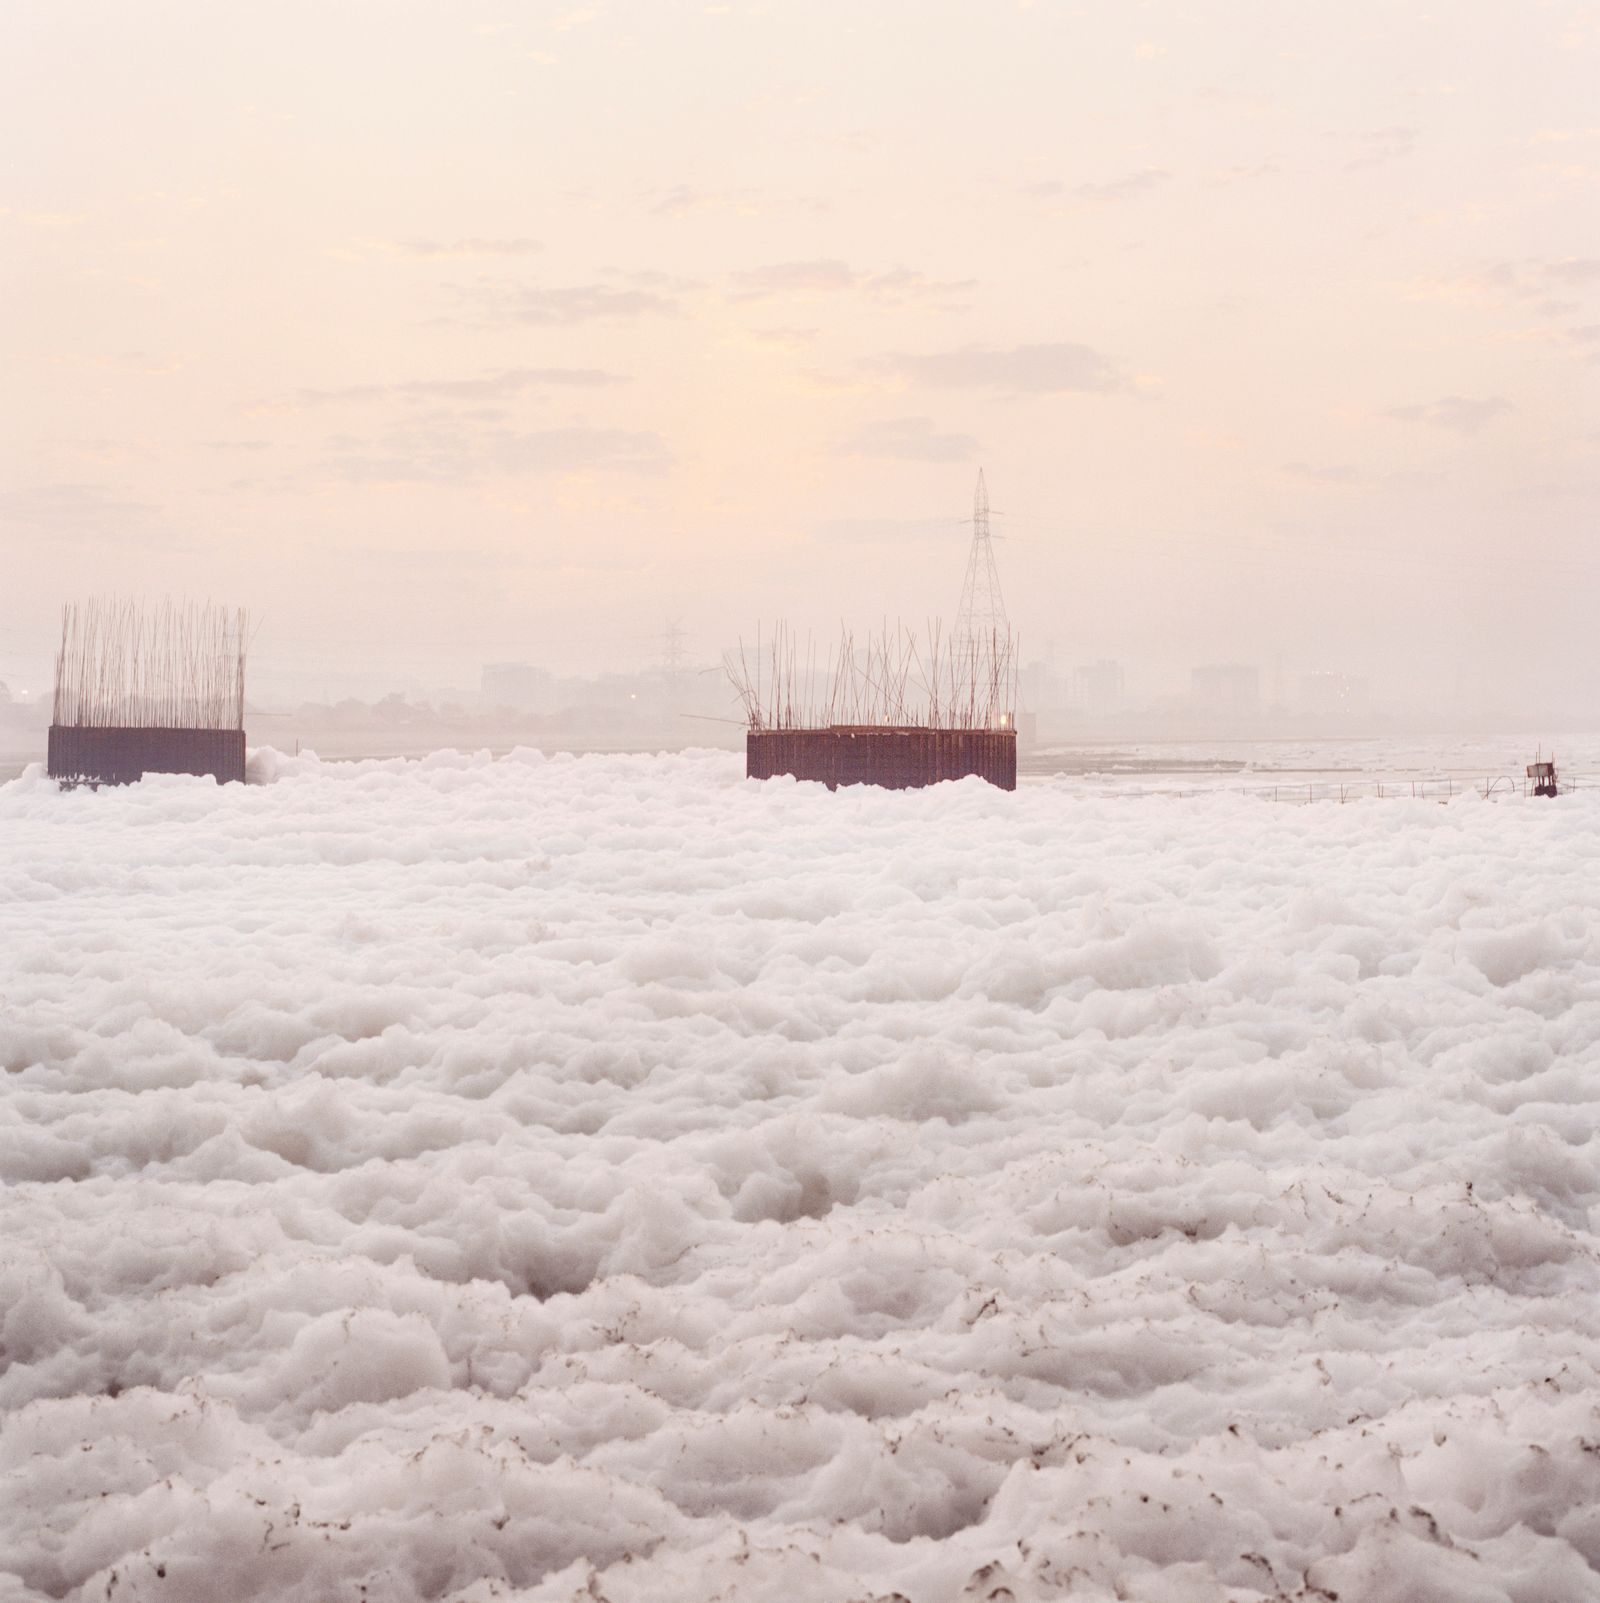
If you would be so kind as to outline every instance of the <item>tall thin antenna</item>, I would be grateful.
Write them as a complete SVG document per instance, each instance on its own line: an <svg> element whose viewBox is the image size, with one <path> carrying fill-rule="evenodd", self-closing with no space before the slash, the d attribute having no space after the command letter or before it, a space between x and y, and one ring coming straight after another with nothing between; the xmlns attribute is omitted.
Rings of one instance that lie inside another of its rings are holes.
<svg viewBox="0 0 1600 1603"><path fill-rule="evenodd" d="M989 518L989 504L984 473L980 467L974 499L973 538L958 610L952 647L959 654L971 654L978 645L1009 634L1009 625L993 552Z"/></svg>

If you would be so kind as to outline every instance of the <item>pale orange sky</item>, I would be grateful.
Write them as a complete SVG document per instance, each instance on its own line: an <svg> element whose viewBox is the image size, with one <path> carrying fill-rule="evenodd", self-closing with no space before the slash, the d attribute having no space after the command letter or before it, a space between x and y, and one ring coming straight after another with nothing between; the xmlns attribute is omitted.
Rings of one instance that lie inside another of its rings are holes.
<svg viewBox="0 0 1600 1603"><path fill-rule="evenodd" d="M1205 661L1369 672L1384 692L1422 699L1510 694L1521 706L1599 704L1600 9L1591 4L1052 3L421 3L46 3L0 12L0 265L5 373L0 498L0 679L25 688L43 675L62 600L99 590L210 595L256 613L255 684L284 695L416 681L473 685L482 662L513 657L564 669L645 664L674 616L703 661L760 618L818 627L952 612L977 466L987 469L1008 599L1028 656L1123 659L1153 689Z"/></svg>

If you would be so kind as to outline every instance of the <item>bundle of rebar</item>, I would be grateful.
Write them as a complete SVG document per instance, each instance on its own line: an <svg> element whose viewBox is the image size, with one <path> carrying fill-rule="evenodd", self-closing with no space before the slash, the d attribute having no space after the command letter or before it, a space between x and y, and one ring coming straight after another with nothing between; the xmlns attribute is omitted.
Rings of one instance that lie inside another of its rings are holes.
<svg viewBox="0 0 1600 1603"><path fill-rule="evenodd" d="M53 724L61 727L242 730L244 721L244 671L248 636L246 612L210 603L97 599L65 605L55 678Z"/></svg>
<svg viewBox="0 0 1600 1603"><path fill-rule="evenodd" d="M724 669L742 703L749 728L756 731L852 727L952 729L1003 729L1012 726L1017 697L1017 651L1011 630L999 627L946 639L938 622L931 622L920 636L898 624L858 637L846 626L824 660L809 635L804 643L784 624L758 634L753 652L744 643L724 657Z"/></svg>

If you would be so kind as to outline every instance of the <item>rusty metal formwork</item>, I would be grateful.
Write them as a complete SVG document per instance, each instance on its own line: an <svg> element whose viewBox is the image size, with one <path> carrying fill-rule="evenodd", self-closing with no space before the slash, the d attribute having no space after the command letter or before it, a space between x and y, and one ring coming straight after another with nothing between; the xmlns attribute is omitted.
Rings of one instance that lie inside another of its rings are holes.
<svg viewBox="0 0 1600 1603"><path fill-rule="evenodd" d="M751 729L747 731L747 777L766 779L782 775L824 783L831 789L842 785L867 784L896 789L919 787L975 775L1004 790L1016 789L1016 730L867 725L801 729Z"/></svg>
<svg viewBox="0 0 1600 1603"><path fill-rule="evenodd" d="M49 729L47 771L50 776L68 783L121 784L138 782L146 773L209 775L219 783L244 782L246 758L245 732L241 729L138 727L95 727L53 724Z"/></svg>

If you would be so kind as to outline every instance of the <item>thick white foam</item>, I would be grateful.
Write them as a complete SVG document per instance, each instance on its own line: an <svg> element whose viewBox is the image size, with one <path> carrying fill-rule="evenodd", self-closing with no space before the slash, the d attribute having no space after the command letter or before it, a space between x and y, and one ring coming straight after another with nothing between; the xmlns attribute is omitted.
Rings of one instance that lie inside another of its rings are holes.
<svg viewBox="0 0 1600 1603"><path fill-rule="evenodd" d="M1245 798L1090 800L1045 783L1006 796L974 781L909 795L744 782L730 757L542 759L537 753L329 765L258 751L249 789L167 778L122 791L62 794L35 772L0 789L0 1599L424 1598L801 1599L1113 1598L1574 1599L1600 1592L1597 1224L1600 1219L1600 797L1282 808Z"/></svg>

